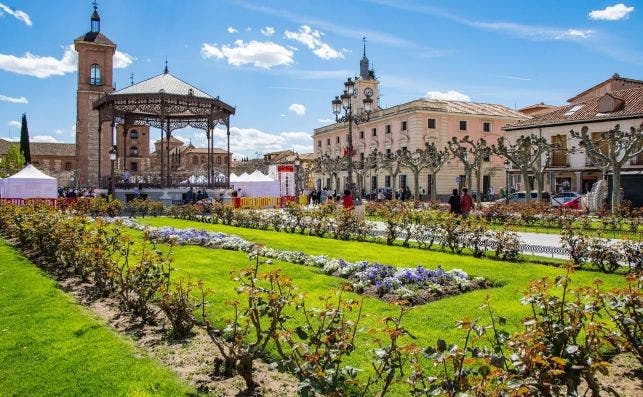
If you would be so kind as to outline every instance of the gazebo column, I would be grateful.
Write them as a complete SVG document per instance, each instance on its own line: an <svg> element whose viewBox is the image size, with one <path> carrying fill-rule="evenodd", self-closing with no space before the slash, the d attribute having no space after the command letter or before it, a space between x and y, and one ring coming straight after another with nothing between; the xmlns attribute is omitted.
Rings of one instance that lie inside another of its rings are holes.
<svg viewBox="0 0 643 397"><path fill-rule="evenodd" d="M169 187L171 186L170 167L170 155L169 150L170 152L169 145L171 136L170 121L170 117L166 118L166 154L167 158L166 169L166 174L167 182L166 186Z"/></svg>
<svg viewBox="0 0 643 397"><path fill-rule="evenodd" d="M126 164L127 156L127 143L126 145L127 139L127 132L128 126L127 119L125 119L122 125L123 129L123 138L122 142L123 150L123 162L122 167L123 171L127 170Z"/></svg>
<svg viewBox="0 0 643 397"><path fill-rule="evenodd" d="M207 179L207 187L210 188L212 180L212 166L213 168L212 159L212 121L208 120L206 133L207 143L207 174L208 172Z"/></svg>
<svg viewBox="0 0 643 397"><path fill-rule="evenodd" d="M159 152L160 162L160 178L159 183L161 188L164 187L164 134L163 123L161 123L161 135Z"/></svg>
<svg viewBox="0 0 643 397"><path fill-rule="evenodd" d="M230 147L230 118L228 115L226 118L226 123L227 145L227 151L226 155L227 167L226 165L227 188L230 189L230 168L231 162Z"/></svg>

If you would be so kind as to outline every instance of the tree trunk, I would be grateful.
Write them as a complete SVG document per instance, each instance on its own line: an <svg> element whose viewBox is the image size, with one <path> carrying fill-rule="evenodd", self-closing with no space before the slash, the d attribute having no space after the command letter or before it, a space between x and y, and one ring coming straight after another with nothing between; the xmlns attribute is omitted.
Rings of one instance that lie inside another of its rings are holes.
<svg viewBox="0 0 643 397"><path fill-rule="evenodd" d="M524 185L526 203L530 203L531 201L531 193L529 187L529 177L528 170L523 169L521 173L523 181L523 187Z"/></svg>
<svg viewBox="0 0 643 397"><path fill-rule="evenodd" d="M479 204L482 200L481 183L481 171L482 170L478 169L475 171L476 181L476 192L477 190L476 199L476 203Z"/></svg>
<svg viewBox="0 0 643 397"><path fill-rule="evenodd" d="M469 194L472 194L472 173L470 169L466 167L465 172L465 182L466 186L469 191Z"/></svg>
<svg viewBox="0 0 643 397"><path fill-rule="evenodd" d="M420 171L413 171L414 179L414 198L415 200L419 200L419 175Z"/></svg>
<svg viewBox="0 0 643 397"><path fill-rule="evenodd" d="M541 202L542 198L542 193L544 189L544 174L540 173L535 176L537 189L537 201Z"/></svg>
<svg viewBox="0 0 643 397"><path fill-rule="evenodd" d="M611 213L615 213L621 203L620 186L621 188L620 177L621 170L620 165L614 164L613 170L612 189L612 198Z"/></svg>
<svg viewBox="0 0 643 397"><path fill-rule="evenodd" d="M391 183L392 195L391 199L394 200L396 199L397 183L397 174L390 174L391 178Z"/></svg>
<svg viewBox="0 0 643 397"><path fill-rule="evenodd" d="M431 175L431 200L433 201L437 201L437 187L436 178L437 180L435 173L434 173L432 174Z"/></svg>

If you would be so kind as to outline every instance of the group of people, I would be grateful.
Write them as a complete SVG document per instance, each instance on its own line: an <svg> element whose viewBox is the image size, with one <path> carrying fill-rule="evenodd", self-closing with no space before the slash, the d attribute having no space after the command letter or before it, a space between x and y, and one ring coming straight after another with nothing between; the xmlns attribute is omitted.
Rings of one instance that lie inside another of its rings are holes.
<svg viewBox="0 0 643 397"><path fill-rule="evenodd" d="M191 186L189 190L184 196L184 204L190 203L194 203L199 202L203 200L207 200L209 197L207 192L205 189L201 190L197 190L196 194Z"/></svg>
<svg viewBox="0 0 643 397"><path fill-rule="evenodd" d="M468 188L464 187L461 194L459 194L458 189L453 189L452 194L450 197L448 202L450 206L450 212L457 215L461 215L466 218L475 207L472 196L468 194Z"/></svg>
<svg viewBox="0 0 643 397"><path fill-rule="evenodd" d="M312 189L308 195L309 199L309 203L312 205L316 205L325 204L329 202L339 201L340 197L335 190L330 190L326 188L321 189Z"/></svg>
<svg viewBox="0 0 643 397"><path fill-rule="evenodd" d="M66 187L58 187L58 197L65 198L93 197L97 196L96 195L93 187L78 189L80 188Z"/></svg>

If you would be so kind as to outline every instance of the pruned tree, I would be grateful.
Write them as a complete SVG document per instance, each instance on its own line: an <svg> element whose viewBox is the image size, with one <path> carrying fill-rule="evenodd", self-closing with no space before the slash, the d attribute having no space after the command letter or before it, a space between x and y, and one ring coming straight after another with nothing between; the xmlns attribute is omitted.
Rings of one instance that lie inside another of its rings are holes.
<svg viewBox="0 0 643 397"><path fill-rule="evenodd" d="M354 168L353 170L356 177L357 187L357 192L361 197L361 193L364 189L364 179L367 173L372 172L377 170L378 162L378 154L377 150L374 150L366 156L365 156L363 160L359 160L354 163Z"/></svg>
<svg viewBox="0 0 643 397"><path fill-rule="evenodd" d="M643 122L638 128L632 127L626 131L621 130L619 124L615 125L614 129L607 131L600 132L598 139L593 138L587 126L582 127L580 131L570 130L571 137L581 140L580 144L585 150L586 154L590 161L602 170L605 178L607 169L611 169L613 175L612 182L612 199L611 208L613 213L616 210L621 202L621 198L620 191L621 185L620 181L622 168L631 160L643 152Z"/></svg>
<svg viewBox="0 0 643 397"><path fill-rule="evenodd" d="M417 201L419 197L419 175L422 170L429 169L431 176L431 200L437 199L435 181L435 173L439 170L449 157L447 150L439 150L432 141L423 149L419 148L413 152L406 150L399 150L397 154L400 164L410 170L414 177L414 197Z"/></svg>
<svg viewBox="0 0 643 397"><path fill-rule="evenodd" d="M340 184L339 173L346 168L347 157L332 158L329 154L323 154L323 155L315 159L315 167L316 171L335 180L335 187L338 192L340 189Z"/></svg>
<svg viewBox="0 0 643 397"><path fill-rule="evenodd" d="M0 160L0 178L5 178L14 174L19 171L23 168L25 163L24 158L21 152L18 144L10 144L7 149L6 153L4 154Z"/></svg>
<svg viewBox="0 0 643 397"><path fill-rule="evenodd" d="M495 154L505 158L518 169L520 170L525 187L525 195L527 203L531 201L531 196L529 186L529 173L534 171L535 164L542 164L543 157L550 153L552 145L548 143L545 137L532 134L528 136L521 135L515 142L509 142L502 136L498 138L498 145L492 145L492 152ZM538 199L541 200L542 186L538 186Z"/></svg>
<svg viewBox="0 0 643 397"><path fill-rule="evenodd" d="M467 187L471 192L472 188L472 175L475 175L476 181L476 200L479 204L482 196L481 191L482 169L483 161L490 158L492 150L483 137L474 142L468 135L459 140L455 136L448 143L448 148L453 156L463 163L465 172L465 178Z"/></svg>
<svg viewBox="0 0 643 397"><path fill-rule="evenodd" d="M22 118L21 126L20 147L20 151L23 157L26 164L31 164L30 148L29 135L27 123L26 113L23 113Z"/></svg>
<svg viewBox="0 0 643 397"><path fill-rule="evenodd" d="M395 197L395 193L397 189L397 177L400 172L401 165L399 157L396 153L382 153L380 152L378 156L378 167L387 171L391 178L392 199L396 198Z"/></svg>

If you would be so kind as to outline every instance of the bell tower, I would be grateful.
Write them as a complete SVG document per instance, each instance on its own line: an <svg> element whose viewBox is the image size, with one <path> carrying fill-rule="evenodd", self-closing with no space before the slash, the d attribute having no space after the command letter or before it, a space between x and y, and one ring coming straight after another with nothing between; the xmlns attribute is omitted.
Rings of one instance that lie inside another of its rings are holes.
<svg viewBox="0 0 643 397"><path fill-rule="evenodd" d="M113 59L116 49L116 44L100 32L100 17L97 10L96 2L94 2L94 9L90 19L90 31L74 40L74 47L78 54L77 109L76 136L76 156L78 171L77 183L87 186L101 187L101 179L110 175L109 150L113 142L111 122L104 122L99 126L98 111L93 111L93 103L103 95L113 91Z"/></svg>
<svg viewBox="0 0 643 397"><path fill-rule="evenodd" d="M372 110L375 111L379 109L379 81L376 79L374 70L369 69L369 60L366 56L366 39L364 36L363 41L363 55L360 61L360 72L359 76L355 78L355 90L353 94L353 106L362 112L363 108L363 99L369 96L373 101Z"/></svg>

